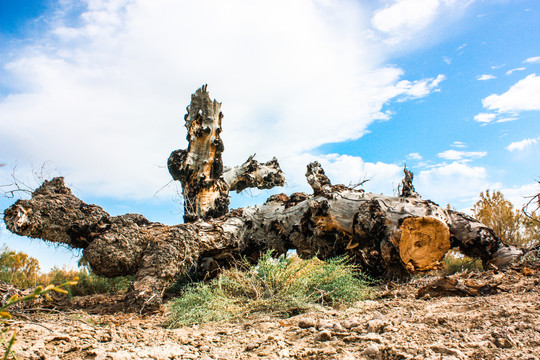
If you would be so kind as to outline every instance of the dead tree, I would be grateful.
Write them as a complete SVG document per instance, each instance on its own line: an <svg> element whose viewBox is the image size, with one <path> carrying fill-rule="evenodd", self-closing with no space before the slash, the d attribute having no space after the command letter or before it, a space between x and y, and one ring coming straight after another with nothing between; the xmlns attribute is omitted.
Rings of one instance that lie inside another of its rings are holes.
<svg viewBox="0 0 540 360"><path fill-rule="evenodd" d="M74 248L81 248L93 271L104 276L135 275L136 279L126 296L127 303L139 309L150 310L160 305L164 291L177 278L191 268L210 270L222 261L243 256L255 258L262 252L271 249L280 254L294 248L303 259L317 256L323 260L345 254L364 271L375 277L421 273L440 267L443 258L450 248L457 247L466 255L479 258L487 265L502 266L514 260L521 252L501 242L491 229L465 214L442 208L430 201L421 199L412 186L412 176L406 172L403 188L412 189L396 197L377 195L339 185L332 185L321 166L315 162L308 165L306 176L314 194L301 193L272 195L263 205L226 212L221 199L226 190L239 190L256 184L256 179L272 178L279 173L277 163L257 164L251 158L242 166L221 172L215 151L207 151L191 143L187 151L179 151L168 160L174 164L171 173L183 182L184 193L190 196L192 208L187 223L171 226L150 222L141 215L133 214L112 217L99 206L86 204L72 194L60 177L46 182L34 192L30 200L19 200L4 212L4 220L8 229L17 234L65 244ZM212 162L202 160L203 154L212 154L214 166L204 167ZM207 113L203 111L196 121L202 124ZM217 112L216 103L207 102ZM210 137L206 144L217 144ZM191 138L198 142L204 135ZM210 133L217 134L213 127ZM197 93L205 93L204 88Z"/></svg>
<svg viewBox="0 0 540 360"><path fill-rule="evenodd" d="M227 194L232 190L241 191L247 188L255 187L261 189L268 189L278 186L283 186L286 181L276 158L264 164L260 164L251 156L243 165L232 168L223 166L222 157L224 146L220 136L222 129L222 120L221 103L211 99L207 90L208 86L204 85L193 94L185 116L185 126L187 130L188 150L174 150L168 158L168 169L174 180L179 180L182 184L184 203L184 222L191 222L201 219L217 218L228 212L229 199Z"/></svg>

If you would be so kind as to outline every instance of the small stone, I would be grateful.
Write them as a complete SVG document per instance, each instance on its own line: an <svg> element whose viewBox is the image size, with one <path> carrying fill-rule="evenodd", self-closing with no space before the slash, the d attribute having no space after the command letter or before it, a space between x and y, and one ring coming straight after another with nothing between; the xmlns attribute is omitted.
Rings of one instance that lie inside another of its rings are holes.
<svg viewBox="0 0 540 360"><path fill-rule="evenodd" d="M250 351L259 347L261 345L257 342L253 342L249 343L246 347L246 351Z"/></svg>
<svg viewBox="0 0 540 360"><path fill-rule="evenodd" d="M316 325L316 320L312 318L304 318L299 320L298 325L301 328L306 328L315 327Z"/></svg>
<svg viewBox="0 0 540 360"><path fill-rule="evenodd" d="M345 320L342 322L342 326L346 329L351 329L353 328L361 325L361 322L357 319L348 319L350 320Z"/></svg>
<svg viewBox="0 0 540 360"><path fill-rule="evenodd" d="M513 341L512 341L508 338L504 338L500 337L502 338L495 338L493 342L499 348L511 348L515 345Z"/></svg>
<svg viewBox="0 0 540 360"><path fill-rule="evenodd" d="M323 330L316 335L315 340L321 342L330 340L332 336L330 331L327 330Z"/></svg>
<svg viewBox="0 0 540 360"><path fill-rule="evenodd" d="M452 356L459 358L465 358L465 356L460 350L440 345L434 345L430 347L433 351L437 353L444 354Z"/></svg>
<svg viewBox="0 0 540 360"><path fill-rule="evenodd" d="M380 343L384 342L383 341L382 337L380 335L373 333L369 333L367 334L361 335L357 338L366 341L370 341Z"/></svg>
<svg viewBox="0 0 540 360"><path fill-rule="evenodd" d="M368 321L367 325L368 331L368 332L377 333L382 333L385 325L383 321L379 319L375 319Z"/></svg>
<svg viewBox="0 0 540 360"><path fill-rule="evenodd" d="M379 311L375 311L374 313L373 311L373 319L377 319L382 320L384 319L384 317Z"/></svg>
<svg viewBox="0 0 540 360"><path fill-rule="evenodd" d="M199 350L203 352L208 352L210 351L210 347L207 345L202 345L204 346L200 346Z"/></svg>
<svg viewBox="0 0 540 360"><path fill-rule="evenodd" d="M367 356L374 356L378 354L379 353L379 349L376 344L371 344L366 347L366 348L362 353L362 355Z"/></svg>
<svg viewBox="0 0 540 360"><path fill-rule="evenodd" d="M334 327L334 323L330 321L320 321L317 327L319 330L328 329L333 329Z"/></svg>
<svg viewBox="0 0 540 360"><path fill-rule="evenodd" d="M345 330L345 328L339 323L335 323L333 327L334 331L339 332L344 332Z"/></svg>

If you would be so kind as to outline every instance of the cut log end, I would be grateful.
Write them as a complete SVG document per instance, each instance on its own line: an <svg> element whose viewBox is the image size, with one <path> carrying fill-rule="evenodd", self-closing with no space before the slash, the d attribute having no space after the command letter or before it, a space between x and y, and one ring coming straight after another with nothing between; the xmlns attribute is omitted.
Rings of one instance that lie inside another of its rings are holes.
<svg viewBox="0 0 540 360"><path fill-rule="evenodd" d="M442 261L445 255L450 250L450 232L447 226L442 222L434 218L428 217L411 217L404 220L399 229L394 234L392 241L399 250L400 257L406 269L410 273L416 273L428 271L442 267Z"/></svg>

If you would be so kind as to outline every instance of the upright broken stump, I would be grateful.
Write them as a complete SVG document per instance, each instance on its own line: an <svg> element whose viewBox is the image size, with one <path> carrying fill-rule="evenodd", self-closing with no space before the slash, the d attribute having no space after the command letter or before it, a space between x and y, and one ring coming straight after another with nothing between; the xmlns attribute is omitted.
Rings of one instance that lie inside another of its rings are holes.
<svg viewBox="0 0 540 360"><path fill-rule="evenodd" d="M168 169L174 180L179 180L182 184L184 203L184 222L191 222L201 219L217 218L227 213L229 202L228 193L232 190L240 191L246 188L255 187L261 189L267 189L277 186L284 186L285 179L276 158L264 164L260 164L251 156L243 165L233 168L224 168L222 160L222 153L225 148L220 137L223 116L220 103L210 98L206 84L193 94L185 116L185 126L187 130L187 139L189 144L187 150L174 150L168 158Z"/></svg>

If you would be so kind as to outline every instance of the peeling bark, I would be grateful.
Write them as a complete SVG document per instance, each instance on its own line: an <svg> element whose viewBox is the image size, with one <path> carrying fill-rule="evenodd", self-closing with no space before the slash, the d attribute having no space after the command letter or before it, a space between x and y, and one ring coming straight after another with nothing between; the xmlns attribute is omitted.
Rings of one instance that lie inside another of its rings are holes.
<svg viewBox="0 0 540 360"><path fill-rule="evenodd" d="M221 103L211 99L205 84L193 94L185 116L185 126L187 130L188 150L174 150L168 158L168 168L173 179L181 182L183 191L184 205L184 219L186 223L202 219L217 218L227 213L229 204L228 192L232 190L239 192L246 188L256 187L262 190L284 185L285 179L276 158L264 164L260 164L251 156L243 165L233 168L224 168L222 158L224 147L221 137L223 113L221 111Z"/></svg>

